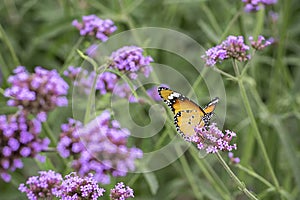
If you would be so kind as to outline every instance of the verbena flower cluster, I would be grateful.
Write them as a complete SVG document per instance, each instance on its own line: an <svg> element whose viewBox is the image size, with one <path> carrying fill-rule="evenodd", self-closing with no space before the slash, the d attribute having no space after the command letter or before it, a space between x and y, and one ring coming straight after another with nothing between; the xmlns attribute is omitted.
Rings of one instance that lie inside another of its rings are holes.
<svg viewBox="0 0 300 200"><path fill-rule="evenodd" d="M37 66L35 69L35 73L31 74L22 66L19 66L13 71L14 75L9 77L8 82L12 84L11 87L6 89L4 95L11 98L7 103L10 106L19 106L30 113L37 114L37 116L41 121L45 121L47 116L46 113L52 110L57 107L67 106L68 102L66 97L68 90L69 86L59 75L55 69L50 71Z"/></svg>
<svg viewBox="0 0 300 200"><path fill-rule="evenodd" d="M78 176L75 172L70 173L63 178L62 175L56 172L51 170L47 171L40 171L39 176L35 176L29 177L25 184L23 183L19 185L19 190L24 193L26 193L28 200L49 199L55 199L55 197L62 200L96 200L104 194L105 190L99 186L97 182L94 178L93 174L89 174L83 177ZM110 192L110 196L112 200L124 200L128 198L133 197L133 190L129 187L125 185L121 182L116 184L114 188Z"/></svg>
<svg viewBox="0 0 300 200"><path fill-rule="evenodd" d="M67 124L62 124L61 127L62 133L60 134L60 138L58 143L57 145L57 149L60 154L63 158L66 158L72 155L78 154L85 150L85 148L80 138L79 131L83 126L81 122L70 118Z"/></svg>
<svg viewBox="0 0 300 200"><path fill-rule="evenodd" d="M6 182L10 181L10 176L8 171L13 171L17 168L22 168L23 164L21 158L29 157L33 157L38 158L41 162L45 158L38 154L49 147L48 146L51 141L47 138L42 139L38 137L41 132L41 122L36 119L29 120L25 111L20 111L13 115L0 115L0 150L1 154L0 159L0 170L1 178Z"/></svg>
<svg viewBox="0 0 300 200"><path fill-rule="evenodd" d="M98 45L97 44L93 44L91 45L87 48L85 52L88 56L92 58L96 57L98 48Z"/></svg>
<svg viewBox="0 0 300 200"><path fill-rule="evenodd" d="M133 94L128 83L120 83L120 78L115 74L111 72L104 72L98 75L97 82L96 80L95 90L100 92L101 96L107 93L112 92L116 95L122 98L128 99L130 103L134 103L144 101L140 99L136 99ZM65 72L64 70L64 75L68 77L72 80L74 85L79 87L79 88L83 93L88 94L91 92L92 85L96 76L96 72L90 72L90 73L86 70L79 67L69 66ZM156 101L160 101L160 97L157 91L156 86L147 90L147 95Z"/></svg>
<svg viewBox="0 0 300 200"><path fill-rule="evenodd" d="M261 35L259 35L257 40L255 41L253 37L251 36L250 35L249 40L250 42L252 47L257 50L261 50L274 43L274 39L272 38L271 38L267 40Z"/></svg>
<svg viewBox="0 0 300 200"><path fill-rule="evenodd" d="M130 87L128 83L124 82L126 83L123 83L117 84L113 91L113 94L117 95L118 97L126 99L131 103L135 103L140 101L140 99L138 99L134 96ZM134 90L136 89L134 85Z"/></svg>
<svg viewBox="0 0 300 200"><path fill-rule="evenodd" d="M64 76L69 77L71 80L75 81L78 75L82 72L82 68L80 67L68 66L70 67L66 68L68 69L63 72Z"/></svg>
<svg viewBox="0 0 300 200"><path fill-rule="evenodd" d="M233 149L237 149L237 148L236 144L231 145L230 142L235 135L237 134L229 130L226 130L224 134L221 130L219 130L215 123L213 123L207 127L195 127L196 135L192 136L191 141L197 144L198 149L203 150L201 149L205 149L207 153L215 153L219 151L232 151Z"/></svg>
<svg viewBox="0 0 300 200"><path fill-rule="evenodd" d="M250 59L250 54L246 53L249 49L249 45L248 47L244 42L244 40L243 36L228 36L226 40L221 43L221 44L211 48L206 51L206 55L203 55L202 58L206 61L206 65L209 66L214 66L216 63L226 59L232 58L237 60L240 61L246 61Z"/></svg>
<svg viewBox="0 0 300 200"><path fill-rule="evenodd" d="M92 172L95 172L95 179L100 182L106 184L110 182L110 174L114 176L125 176L127 172L135 169L134 161L137 159L142 157L143 153L140 149L134 147L130 148L127 147L127 140L130 134L130 132L126 129L121 128L119 122L111 119L111 115L109 111L104 111L103 113L84 127L77 129L82 125L76 126L75 122L71 121L68 125L63 126L63 136L59 142L58 149L60 153L63 157L72 156L75 158L71 166L82 176L86 175ZM83 143L79 145L79 135L82 142ZM82 144L86 147L82 148ZM70 133L74 131L77 133ZM75 135L75 138L71 137Z"/></svg>
<svg viewBox="0 0 300 200"><path fill-rule="evenodd" d="M245 12L255 12L259 10L260 10L261 6L266 6L274 4L278 3L277 2L277 0L242 0L242 3L243 1L245 5L244 8Z"/></svg>
<svg viewBox="0 0 300 200"><path fill-rule="evenodd" d="M72 23L73 27L74 26L80 31L80 35L85 36L89 35L90 36L95 36L95 37L103 42L107 40L110 35L117 30L117 27L115 26L113 21L109 19L102 19L98 17L95 15L90 15L86 16L83 16L82 18L82 22L81 24L78 20L74 20Z"/></svg>
<svg viewBox="0 0 300 200"><path fill-rule="evenodd" d="M103 188L100 188L97 182L93 177L93 173L92 175L91 173L84 177L80 177L74 172L70 174L65 176L64 180L63 180L59 189L55 196L59 197L62 200L79 200L83 199L92 200L96 200L100 197L102 196L105 191Z"/></svg>
<svg viewBox="0 0 300 200"><path fill-rule="evenodd" d="M117 184L114 188L110 190L110 199L113 200L124 200L128 198L134 197L134 192L129 186L125 186L123 182L121 182Z"/></svg>
<svg viewBox="0 0 300 200"><path fill-rule="evenodd" d="M62 180L63 180L61 174L55 172L51 170L47 171L41 171L39 172L39 176L35 176L29 177L25 184L24 183L20 184L18 189L23 193L26 193L27 197L29 200L48 199L53 199L58 193L61 188L60 188Z"/></svg>
<svg viewBox="0 0 300 200"><path fill-rule="evenodd" d="M89 94L91 91L93 83L97 75L96 72L89 72L86 70L79 67L76 68L72 66L68 66L70 67L64 72L64 75L68 76L70 78L74 81L74 85L79 87L85 94ZM99 74L97 78L95 86L95 90L100 92L101 95L105 94L109 92L112 92L116 85L119 79L119 77L115 74L111 72L104 72L100 74Z"/></svg>
<svg viewBox="0 0 300 200"><path fill-rule="evenodd" d="M139 47L135 46L124 46L111 54L110 58L111 62L110 67L118 70L125 73L129 73L129 77L132 79L136 79L138 75L138 71L143 73L145 77L149 77L151 70L152 72L152 68L150 65L151 62L153 62L153 58L150 56L144 56L143 53L143 49Z"/></svg>

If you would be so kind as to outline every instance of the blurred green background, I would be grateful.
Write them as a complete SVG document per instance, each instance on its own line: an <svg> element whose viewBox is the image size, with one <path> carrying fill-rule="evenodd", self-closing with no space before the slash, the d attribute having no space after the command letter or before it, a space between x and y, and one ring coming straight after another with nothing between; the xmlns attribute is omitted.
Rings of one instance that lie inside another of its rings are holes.
<svg viewBox="0 0 300 200"><path fill-rule="evenodd" d="M80 20L83 15L95 14L101 18L109 18L113 20L118 28L117 33L127 30L140 27L161 27L173 29L188 35L207 48L211 47L219 43L229 35L243 35L244 37L262 35L275 38L275 44L261 52L257 53L251 61L249 69L244 77L244 82L254 115L274 171L284 194L283 199L300 199L300 147L300 88L300 5L298 0L280 0L277 4L267 7L256 13L244 13L243 8L243 3L238 0L110 0L68 0L41 1L35 0L1 0L0 5L0 64L2 75L1 88L5 90L9 86L6 80L16 66L23 65L31 72L35 66L42 66L48 69L56 69L60 71L70 65L79 66L82 62L81 58L76 54L76 49L84 50L93 43L93 39L80 37L78 31L70 23L75 19ZM191 150L186 152L180 159L165 168L150 174L151 178L141 175L130 174L126 177L121 179L126 183L131 183L130 187L135 190L135 199L165 199L187 200L198 199L248 199L239 190L214 156L208 156L204 159L198 159L195 152ZM238 148L234 155L241 158L241 166L250 169L273 184L271 177L254 135L254 131L242 101L237 83L224 78L224 83L226 88L227 108L225 127L238 133L236 141ZM35 162L26 159L24 169L16 171L13 176L14 181L8 184L0 181L0 199L23 199L26 197L17 191L17 187L20 182L24 182L29 175L35 175L39 169ZM242 181L262 199L280 199L278 192L268 186L252 174L248 174L239 167L231 166L233 170ZM161 63L170 66L176 66L180 63L184 74L192 85L196 78L193 71L185 69L189 64L166 53L158 51L148 51L157 63ZM49 118L49 123L54 131L59 132L60 124L66 121L67 116L71 116L71 107L67 108L60 108L52 112ZM14 109L6 106L6 99L0 94L0 114L14 113ZM234 75L230 62L224 62L219 68ZM278 20L273 21L269 14L270 11L278 13ZM141 149L147 149L152 144L147 144ZM199 95L203 95L202 91L195 92ZM225 152L222 157L228 160ZM56 169L60 170L59 162ZM199 52L194 53L200 57Z"/></svg>

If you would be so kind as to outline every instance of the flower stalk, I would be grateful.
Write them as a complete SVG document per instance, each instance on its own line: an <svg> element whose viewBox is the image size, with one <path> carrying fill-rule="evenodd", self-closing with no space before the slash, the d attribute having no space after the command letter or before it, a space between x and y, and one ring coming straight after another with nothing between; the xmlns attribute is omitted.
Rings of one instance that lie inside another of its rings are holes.
<svg viewBox="0 0 300 200"><path fill-rule="evenodd" d="M271 176L275 185L277 192L279 192L279 183L275 174L268 156L266 151L265 146L263 141L259 130L252 111L249 100L247 96L245 88L239 71L238 66L235 60L233 60L233 67L235 72L238 79L238 84L240 89L240 93L247 113L250 119L250 122L254 130L255 136L261 149L263 156L266 162L267 167L269 170L271 174Z"/></svg>
<svg viewBox="0 0 300 200"><path fill-rule="evenodd" d="M218 159L218 160L222 165L226 171L237 185L238 185L239 190L240 190L247 196L251 199L254 200L258 200L246 187L244 183L238 179L238 178L232 171L225 161L223 159L219 153L217 151L216 155Z"/></svg>

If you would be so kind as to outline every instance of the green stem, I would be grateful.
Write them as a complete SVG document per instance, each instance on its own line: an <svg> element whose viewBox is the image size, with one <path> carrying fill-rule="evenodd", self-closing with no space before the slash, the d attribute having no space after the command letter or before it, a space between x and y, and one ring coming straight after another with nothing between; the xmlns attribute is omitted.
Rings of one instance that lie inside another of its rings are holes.
<svg viewBox="0 0 300 200"><path fill-rule="evenodd" d="M44 122L42 125L44 129L46 136L49 137L50 140L53 145L56 146L57 142L57 140L55 136L54 135L54 134L50 128L48 122Z"/></svg>
<svg viewBox="0 0 300 200"><path fill-rule="evenodd" d="M271 183L255 172L239 164L235 165L241 170L245 172L249 175L259 180L263 183L270 188L274 188L275 190L275 188Z"/></svg>
<svg viewBox="0 0 300 200"><path fill-rule="evenodd" d="M0 88L0 94L4 95L4 89Z"/></svg>
<svg viewBox="0 0 300 200"><path fill-rule="evenodd" d="M141 174L139 173L140 174L135 174L130 180L127 184L128 185L132 185L137 181Z"/></svg>
<svg viewBox="0 0 300 200"><path fill-rule="evenodd" d="M87 105L86 106L86 110L84 118L84 125L85 125L89 122L90 118L92 101L94 98L92 97L95 97L95 88L97 81L98 75L100 75L96 72L95 78L94 78L91 89L90 88L90 93L88 97Z"/></svg>
<svg viewBox="0 0 300 200"><path fill-rule="evenodd" d="M84 53L79 50L77 50L78 54L85 60L91 64L93 66L93 70L94 70L96 74L94 79L92 85L89 96L88 97L87 105L86 106L86 110L84 118L84 124L87 124L89 122L90 118L92 101L94 98L93 98L95 95L95 88L97 81L98 75L103 71L106 69L106 64L103 65L98 68L98 66L96 62L91 58L85 55L84 54Z"/></svg>
<svg viewBox="0 0 300 200"><path fill-rule="evenodd" d="M230 176L233 180L238 186L239 190L240 190L247 196L251 199L254 200L258 200L246 187L244 183L238 179L238 178L232 171L225 161L223 159L219 153L217 151L216 155L219 161Z"/></svg>
<svg viewBox="0 0 300 200"><path fill-rule="evenodd" d="M247 94L241 78L237 63L233 59L233 65L236 75L238 79L238 84L240 89L240 93L242 97L243 102L246 109L246 111L250 119L251 124L254 130L255 136L261 149L261 151L266 162L267 166L267 167L269 170L274 183L277 190L279 193L279 183L277 179L273 169L267 153L265 147L264 143L262 139L261 135L256 122L255 119L254 115L251 108L249 100L247 96Z"/></svg>
<svg viewBox="0 0 300 200"><path fill-rule="evenodd" d="M108 72L111 72L117 75L125 81L129 86L132 93L137 100L139 98L135 90L134 85L130 79L125 75L127 74L123 74L118 71L119 70L107 69Z"/></svg>
<svg viewBox="0 0 300 200"><path fill-rule="evenodd" d="M73 47L70 52L71 52L67 57L65 62L64 63L63 67L60 70L60 75L63 74L63 73L67 68L68 67L71 60L73 58L76 51L76 48L77 50L79 46L82 42L84 37L80 37L80 38Z"/></svg>
<svg viewBox="0 0 300 200"><path fill-rule="evenodd" d="M53 132L50 128L48 122L44 122L42 125L44 130L47 137L49 137L49 138L51 142L54 146L56 148L52 148L50 147L44 152L55 152L58 154L57 150L56 152L57 141L57 140ZM68 164L66 160L64 159L59 155L58 156L59 158L65 166L68 166Z"/></svg>
<svg viewBox="0 0 300 200"><path fill-rule="evenodd" d="M227 37L228 33L232 30L232 26L236 24L236 22L239 18L239 16L244 12L241 10L237 13L236 13L226 27L226 28L223 32L222 36L220 37L220 41L217 43L221 43L221 41L222 41Z"/></svg>
<svg viewBox="0 0 300 200"><path fill-rule="evenodd" d="M92 65L95 72L97 72L98 65L97 64L93 59L86 55L81 51L77 49L77 52L79 55L81 57Z"/></svg>
<svg viewBox="0 0 300 200"><path fill-rule="evenodd" d="M219 73L232 80L237 81L238 81L238 79L230 74L223 71L216 67L214 67L213 70Z"/></svg>
<svg viewBox="0 0 300 200"><path fill-rule="evenodd" d="M8 38L2 26L1 25L0 23L0 39L2 38L4 42L8 48L15 66L19 66L20 64L19 60L18 60L17 56L14 51L13 47Z"/></svg>
<svg viewBox="0 0 300 200"><path fill-rule="evenodd" d="M179 159L184 171L187 177L187 178L189 181L192 188L193 192L195 195L197 199L202 199L203 197L200 191L199 192L199 187L197 187L197 184L195 180L195 177L192 172L185 157L186 156L181 156ZM177 148L176 149L177 151Z"/></svg>
<svg viewBox="0 0 300 200"><path fill-rule="evenodd" d="M198 148L197 150L195 146L191 146L191 148L189 148L189 151L201 171L205 176L211 184L211 185L215 187L219 194L222 194L223 199L226 200L230 200L231 198L231 194L223 182L217 174L213 169L207 162L204 158L200 161L198 154L199 150Z"/></svg>

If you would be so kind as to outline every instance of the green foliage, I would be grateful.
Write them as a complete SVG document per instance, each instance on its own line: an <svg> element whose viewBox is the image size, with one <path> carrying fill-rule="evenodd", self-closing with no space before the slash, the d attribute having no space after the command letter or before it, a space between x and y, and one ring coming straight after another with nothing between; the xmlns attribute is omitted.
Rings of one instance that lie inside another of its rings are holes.
<svg viewBox="0 0 300 200"><path fill-rule="evenodd" d="M78 54L77 49L83 52L92 43L93 39L80 37L78 31L71 25L72 19L80 19L84 15L95 14L100 17L112 19L118 28L117 33L140 27L161 27L173 29L188 35L206 48L214 46L230 35L243 35L244 37L262 35L275 38L275 44L260 52L256 52L244 71L244 66L237 66L242 73L237 82L228 77L222 76L226 90L226 106L227 110L224 128L234 130L237 134L238 150L233 153L241 159L240 165L230 165L230 168L249 190L254 192L259 199L297 199L300 195L300 139L299 135L300 107L300 5L297 0L280 0L277 4L255 13L244 13L242 2L230 0L180 0L129 0L123 1L111 0L47 1L27 0L5 0L0 3L0 64L2 75L0 94L0 114L14 113L16 109L6 106L7 98L2 97L3 90L9 86L7 80L16 66L23 65L31 72L35 66L42 66L48 69L57 69L61 74L69 65L80 66L83 60ZM246 199L246 197L219 162L217 156L209 155L202 159L199 158L197 149L192 147L168 167L146 174L130 174L125 177L113 179L113 183L122 180L135 191L135 199L228 199ZM27 160L24 168L13 173L13 181L9 183L0 182L0 190L2 199L17 199L24 198L17 189L19 183L24 182L29 175L36 175L38 170L43 170L55 167L65 174L70 171L69 166L56 153L47 152L47 162L41 165ZM201 103L210 101L204 81L199 84L198 75L188 62L167 52L150 49L146 52L153 57L156 63L162 63L176 69L188 79ZM159 134L145 140L139 139L129 141L144 150L151 151L164 146L174 137L176 131L168 124ZM49 114L48 121L49 127L43 127L43 134L47 135L50 129L58 140L61 123L65 123L72 112L72 106L65 108L59 108ZM133 105L130 112L137 124L147 125L149 121L147 105L144 110L138 105ZM234 76L236 75L234 69L229 61L218 65L219 69ZM272 23L268 14L270 10L278 12L279 18L277 22ZM109 97L105 96L97 105L100 113L105 107L104 103ZM191 56L200 60L201 52L190 52ZM225 153L220 153L225 161L229 160ZM189 91L180 91L188 95ZM69 99L73 98L70 91Z"/></svg>

